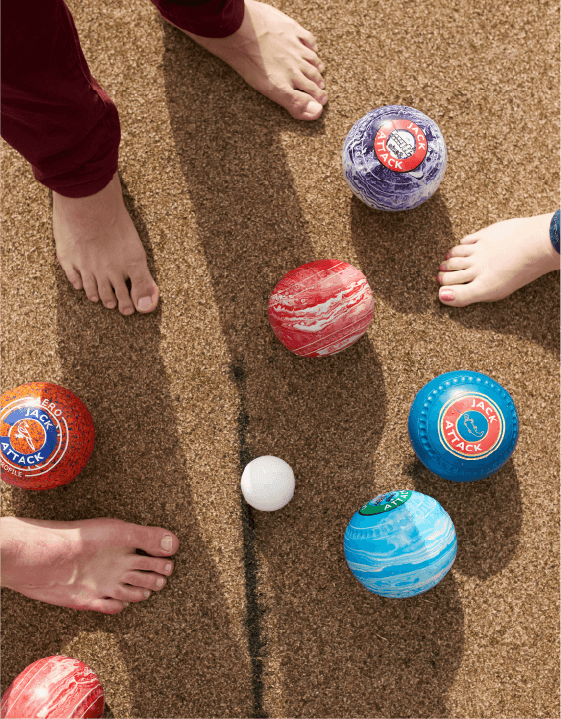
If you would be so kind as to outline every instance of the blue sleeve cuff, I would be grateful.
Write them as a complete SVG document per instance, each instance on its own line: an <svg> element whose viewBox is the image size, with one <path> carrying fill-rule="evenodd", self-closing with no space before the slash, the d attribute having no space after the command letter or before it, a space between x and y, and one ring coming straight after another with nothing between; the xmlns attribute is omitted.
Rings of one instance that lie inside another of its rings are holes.
<svg viewBox="0 0 561 719"><path fill-rule="evenodd" d="M558 209L553 216L550 225L550 238L554 248L559 254L560 250L560 212Z"/></svg>

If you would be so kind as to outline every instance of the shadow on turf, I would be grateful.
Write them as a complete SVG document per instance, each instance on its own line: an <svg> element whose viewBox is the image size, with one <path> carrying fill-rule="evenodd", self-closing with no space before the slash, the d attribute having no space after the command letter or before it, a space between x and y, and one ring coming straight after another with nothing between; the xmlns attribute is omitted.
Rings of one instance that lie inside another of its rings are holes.
<svg viewBox="0 0 561 719"><path fill-rule="evenodd" d="M249 512L251 526L245 542L253 546L245 561L255 561L253 599L247 594L250 635L262 642L252 650L255 693L254 715L265 715L278 695L286 716L415 716L444 715L447 691L459 667L463 644L463 613L452 575L434 590L431 601L418 597L398 603L370 595L350 574L342 554L342 536L348 519L360 505L380 491L374 458L386 421L386 395L382 368L367 335L340 355L318 360L297 359L278 342L268 324L267 305L272 288L287 271L316 258L281 141L281 132L294 132L311 137L323 133L322 123L296 123L286 112L251 90L231 70L190 43L181 32L163 24L165 51L163 68L168 108L177 156L187 186L231 362L231 371L240 399L240 466L256 455L274 454L288 461L295 471L297 489L292 502L275 513Z"/></svg>
<svg viewBox="0 0 561 719"><path fill-rule="evenodd" d="M500 471L490 477L473 482L452 482L438 477L425 468L419 460L415 459L404 467L404 473L414 481L416 490L435 498L449 514L455 526L458 542L458 550L453 569L465 574L483 580L504 571L514 556L519 540L523 518L523 511L520 488L513 460L509 460Z"/></svg>
<svg viewBox="0 0 561 719"><path fill-rule="evenodd" d="M559 272L552 272L543 276L499 302L475 304L464 308L446 308L442 310L456 323L462 327L479 330L491 330L497 333L519 337L532 341L554 356L559 358L560 348L560 325Z"/></svg>
<svg viewBox="0 0 561 719"><path fill-rule="evenodd" d="M57 319L59 352L64 373L59 383L77 393L91 412L96 429L96 444L90 463L73 483L48 491L31 492L14 488L12 505L17 516L58 520L73 520L108 516L139 524L169 528L181 539L173 574L162 591L114 616L72 610L35 602L11 591L3 605L5 646L19 647L17 657L2 656L6 680L40 657L56 654L77 637L103 632L113 635L125 665L126 678L104 673L115 663L94 652L87 663L99 675L113 710L119 716L157 717L228 716L231 706L231 666L237 666L247 676L247 650L226 630L231 620L212 556L208 552L192 508L191 478L183 459L176 421L178 397L173 398L160 353L161 311L124 318L116 311L107 311L71 288L59 267ZM148 232L124 185L125 202L148 253L150 270L154 273ZM130 689L127 701L119 693L124 683ZM247 712L251 711L251 695L247 690ZM20 635L29 639L24 646L17 640Z"/></svg>
<svg viewBox="0 0 561 719"><path fill-rule="evenodd" d="M434 196L417 208L403 212L387 212L370 208L353 195L351 202L350 220L353 243L363 271L367 277L374 294L398 311L406 313L423 313L434 306L434 298L438 291L436 276L443 256L442 249L445 245L444 255L451 245L452 229L447 207L441 194L438 190Z"/></svg>

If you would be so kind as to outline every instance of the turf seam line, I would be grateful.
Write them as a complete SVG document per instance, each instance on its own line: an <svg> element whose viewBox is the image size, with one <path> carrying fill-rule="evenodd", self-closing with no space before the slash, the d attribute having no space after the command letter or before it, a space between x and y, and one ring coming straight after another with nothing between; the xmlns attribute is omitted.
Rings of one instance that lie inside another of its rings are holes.
<svg viewBox="0 0 561 719"><path fill-rule="evenodd" d="M244 559L246 606L247 610L246 623L252 672L253 708L252 715L253 719L267 719L268 716L263 707L263 651L266 643L263 639L259 618L265 612L259 606L258 577L258 567L256 549L255 526L251 507L246 503L240 489L240 498L242 513L243 547ZM246 411L245 372L242 359L232 362L231 367L232 374L237 385L240 401L240 409L238 415L238 431L240 474L248 463L253 459L248 444L247 437L249 425L249 416Z"/></svg>

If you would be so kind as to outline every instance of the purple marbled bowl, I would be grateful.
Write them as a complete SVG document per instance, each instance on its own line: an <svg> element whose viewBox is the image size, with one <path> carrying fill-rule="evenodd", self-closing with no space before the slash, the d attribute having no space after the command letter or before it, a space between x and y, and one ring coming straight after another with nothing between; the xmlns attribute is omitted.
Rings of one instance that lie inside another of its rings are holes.
<svg viewBox="0 0 561 719"><path fill-rule="evenodd" d="M417 207L433 195L442 181L447 166L447 152L444 139L436 123L421 112L407 106L391 105L373 110L363 117L351 128L344 142L342 157L344 175L353 193L367 205L379 210L396 211Z"/></svg>

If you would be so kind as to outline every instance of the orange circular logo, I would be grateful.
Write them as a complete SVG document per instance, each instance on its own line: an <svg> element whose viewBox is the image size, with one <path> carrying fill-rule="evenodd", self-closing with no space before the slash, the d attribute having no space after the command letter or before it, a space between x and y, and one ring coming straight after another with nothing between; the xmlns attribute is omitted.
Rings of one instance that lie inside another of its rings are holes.
<svg viewBox="0 0 561 719"><path fill-rule="evenodd" d="M9 433L10 442L13 449L20 454L26 455L31 454L41 449L45 443L46 437L46 432L41 423L34 419L26 419L15 422L12 426Z"/></svg>

